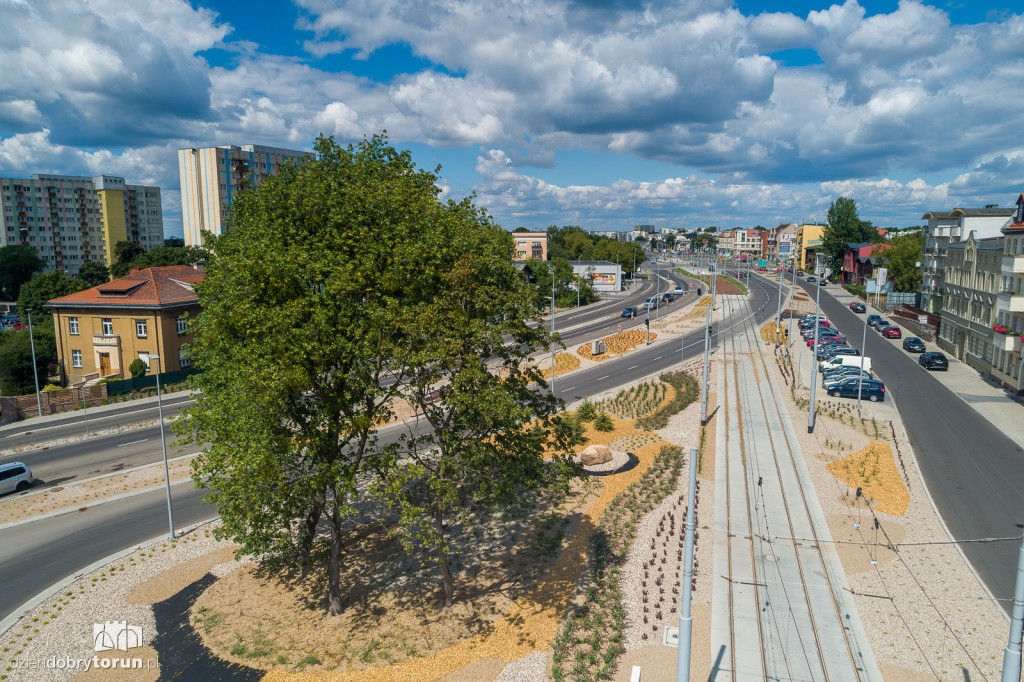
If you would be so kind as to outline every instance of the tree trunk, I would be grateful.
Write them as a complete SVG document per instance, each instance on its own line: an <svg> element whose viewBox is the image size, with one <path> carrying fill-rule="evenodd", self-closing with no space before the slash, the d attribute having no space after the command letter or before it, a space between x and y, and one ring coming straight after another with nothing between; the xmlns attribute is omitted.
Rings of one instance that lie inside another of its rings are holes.
<svg viewBox="0 0 1024 682"><path fill-rule="evenodd" d="M339 615L344 611L340 594L340 567L341 545L341 517L336 496L329 518L331 531L331 536L328 563L328 574L329 596L330 601L329 614L333 616Z"/></svg>
<svg viewBox="0 0 1024 682"><path fill-rule="evenodd" d="M444 529L443 516L440 510L436 510L434 516L435 524L435 528L437 535L436 546L442 581L442 589L443 607L446 608L453 606L454 580L448 564L447 553L445 549L444 538Z"/></svg>

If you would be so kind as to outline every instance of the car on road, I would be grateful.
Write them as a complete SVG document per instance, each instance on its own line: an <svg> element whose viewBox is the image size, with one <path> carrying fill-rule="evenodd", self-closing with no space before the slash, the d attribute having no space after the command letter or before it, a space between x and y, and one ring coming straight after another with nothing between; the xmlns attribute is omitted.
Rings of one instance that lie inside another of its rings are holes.
<svg viewBox="0 0 1024 682"><path fill-rule="evenodd" d="M883 382L876 380L864 380L862 381L858 378L848 378L843 381L829 387L827 392L829 396L836 397L849 397L856 398L859 392L862 397L874 402L883 401L885 396L885 388Z"/></svg>
<svg viewBox="0 0 1024 682"><path fill-rule="evenodd" d="M26 490L30 488L35 479L33 477L31 471L28 466L20 462L9 462L11 463L0 464L0 494L6 494L12 492L18 492Z"/></svg>
<svg viewBox="0 0 1024 682"><path fill-rule="evenodd" d="M635 318L639 313L638 308L634 306L626 307L622 312L621 317L624 318Z"/></svg>
<svg viewBox="0 0 1024 682"><path fill-rule="evenodd" d="M646 310L656 310L659 306L659 297L655 296L656 297L648 297L645 301L643 308Z"/></svg>
<svg viewBox="0 0 1024 682"><path fill-rule="evenodd" d="M674 301L674 296L670 293L666 293L662 295L662 301L666 303L670 303Z"/></svg>
<svg viewBox="0 0 1024 682"><path fill-rule="evenodd" d="M925 344L922 339L915 337L907 337L902 344L903 349L913 353L921 353L925 352L926 348Z"/></svg>
<svg viewBox="0 0 1024 682"><path fill-rule="evenodd" d="M884 322L884 319L880 315L874 314L868 315L867 322L868 326L875 327L879 323Z"/></svg>
<svg viewBox="0 0 1024 682"><path fill-rule="evenodd" d="M929 370L948 370L948 361L945 355L940 352L924 352L919 356L918 361L921 366Z"/></svg>
<svg viewBox="0 0 1024 682"><path fill-rule="evenodd" d="M814 276L810 276L805 279L809 283L816 283L818 279Z"/></svg>
<svg viewBox="0 0 1024 682"><path fill-rule="evenodd" d="M676 295L682 295L685 293L683 288L681 287L683 286L676 286L673 292Z"/></svg>
<svg viewBox="0 0 1024 682"><path fill-rule="evenodd" d="M852 302L849 306L852 311L856 313L862 313L866 312L866 307L864 303L856 302Z"/></svg>
<svg viewBox="0 0 1024 682"><path fill-rule="evenodd" d="M888 338L895 338L897 339L902 338L902 332L900 327L896 325L888 325L883 331L884 336Z"/></svg>

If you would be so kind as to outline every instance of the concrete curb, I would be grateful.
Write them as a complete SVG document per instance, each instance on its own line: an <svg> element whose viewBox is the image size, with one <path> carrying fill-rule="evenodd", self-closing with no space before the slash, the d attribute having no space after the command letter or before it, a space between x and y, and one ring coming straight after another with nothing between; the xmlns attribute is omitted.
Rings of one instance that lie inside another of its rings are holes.
<svg viewBox="0 0 1024 682"><path fill-rule="evenodd" d="M47 422L62 419L81 414L81 410L76 409L49 415L31 417L20 421L5 423L0 426L0 437L4 437L7 431L19 430L26 427L34 427L33 431L49 428ZM95 413L96 418L102 418L108 413L130 406L144 409L157 405L157 396L138 398L138 399L90 407L89 415L91 419ZM189 390L162 394L164 401L192 395Z"/></svg>
<svg viewBox="0 0 1024 682"><path fill-rule="evenodd" d="M22 604L9 615L0 621L0 638L4 635L25 616L56 593L90 573L134 552L159 542L168 540L166 535L161 535L127 549L114 553L91 564L45 589ZM185 528L179 531L176 538L181 538L203 526L218 521L220 516Z"/></svg>

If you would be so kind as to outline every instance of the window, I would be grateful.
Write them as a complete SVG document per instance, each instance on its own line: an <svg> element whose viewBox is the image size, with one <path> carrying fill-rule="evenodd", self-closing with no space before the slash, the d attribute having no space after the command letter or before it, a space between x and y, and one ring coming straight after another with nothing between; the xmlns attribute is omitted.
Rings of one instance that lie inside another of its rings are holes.
<svg viewBox="0 0 1024 682"><path fill-rule="evenodd" d="M138 338L145 338L148 336L147 329L147 320L136 320L136 333Z"/></svg>
<svg viewBox="0 0 1024 682"><path fill-rule="evenodd" d="M83 368L82 359L82 352L79 350L72 350L72 366L76 368Z"/></svg>
<svg viewBox="0 0 1024 682"><path fill-rule="evenodd" d="M176 322L177 328L177 333L180 335L184 335L188 333L188 323L187 319L183 316L177 318Z"/></svg>
<svg viewBox="0 0 1024 682"><path fill-rule="evenodd" d="M191 368L191 361L188 356L187 347L183 347L179 349L179 368L182 369Z"/></svg>
<svg viewBox="0 0 1024 682"><path fill-rule="evenodd" d="M74 335L79 335L79 322L77 317L68 317L69 327L69 334Z"/></svg>
<svg viewBox="0 0 1024 682"><path fill-rule="evenodd" d="M138 358L144 362L146 366L147 372L151 369L150 359L150 355L146 352L141 352L141 350L138 354Z"/></svg>
<svg viewBox="0 0 1024 682"><path fill-rule="evenodd" d="M101 327L102 335L107 336L112 336L114 335L112 319L108 318L101 318Z"/></svg>

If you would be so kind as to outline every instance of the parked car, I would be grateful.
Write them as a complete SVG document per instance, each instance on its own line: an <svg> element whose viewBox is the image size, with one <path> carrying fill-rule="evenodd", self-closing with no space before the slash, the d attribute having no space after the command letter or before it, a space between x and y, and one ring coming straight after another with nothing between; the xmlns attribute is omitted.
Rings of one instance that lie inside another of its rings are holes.
<svg viewBox="0 0 1024 682"><path fill-rule="evenodd" d="M915 337L907 337L902 344L903 349L913 353L921 353L925 352L926 348L925 344L922 339Z"/></svg>
<svg viewBox="0 0 1024 682"><path fill-rule="evenodd" d="M846 339L838 336L819 336L817 344L815 344L815 340L813 337L807 341L807 345L809 348L822 347L833 345L846 345Z"/></svg>
<svg viewBox="0 0 1024 682"><path fill-rule="evenodd" d="M948 370L948 361L945 355L940 352L924 352L919 356L918 361L921 366L929 370Z"/></svg>
<svg viewBox="0 0 1024 682"><path fill-rule="evenodd" d="M622 312L621 317L624 318L635 318L639 313L638 308L634 306L626 307Z"/></svg>
<svg viewBox="0 0 1024 682"><path fill-rule="evenodd" d="M868 326L875 327L879 323L884 321L880 315L874 314L868 315L867 322Z"/></svg>
<svg viewBox="0 0 1024 682"><path fill-rule="evenodd" d="M881 321L874 325L875 329L880 333L884 334L885 330L891 325L888 321Z"/></svg>
<svg viewBox="0 0 1024 682"><path fill-rule="evenodd" d="M20 462L9 462L11 463L0 464L0 494L27 490L33 483L34 479L28 466Z"/></svg>
<svg viewBox="0 0 1024 682"><path fill-rule="evenodd" d="M859 370L853 373L848 373L827 377L823 377L822 382L822 388L827 389L832 386L834 386L848 379L857 379L862 378L866 381L874 380L871 374L867 372L861 372Z"/></svg>
<svg viewBox="0 0 1024 682"><path fill-rule="evenodd" d="M866 307L864 303L856 302L852 302L849 306L852 311L856 313L866 313Z"/></svg>
<svg viewBox="0 0 1024 682"><path fill-rule="evenodd" d="M876 380L864 380L862 381L858 378L848 378L843 381L830 387L827 392L829 396L836 397L851 397L856 398L859 392L861 397L876 402L884 400L885 394L885 390L883 382Z"/></svg>
<svg viewBox="0 0 1024 682"><path fill-rule="evenodd" d="M820 353L816 354L816 359L819 363L819 369L823 369L823 364L833 362L837 357L844 356L860 356L860 350L849 346L830 346L822 349Z"/></svg>
<svg viewBox="0 0 1024 682"><path fill-rule="evenodd" d="M900 327L896 325L888 325L885 329L883 333L888 338L895 338L897 339L902 338L902 332Z"/></svg>

